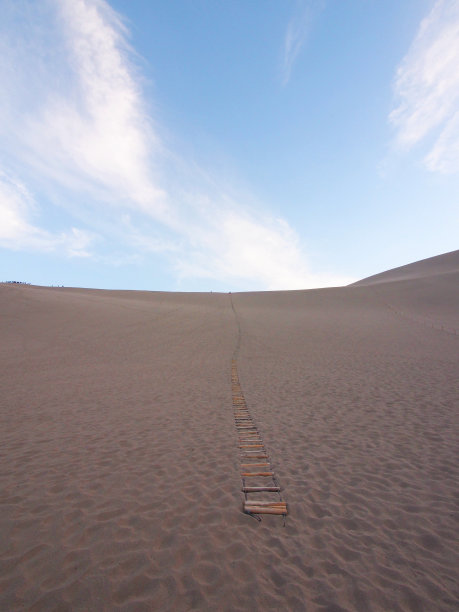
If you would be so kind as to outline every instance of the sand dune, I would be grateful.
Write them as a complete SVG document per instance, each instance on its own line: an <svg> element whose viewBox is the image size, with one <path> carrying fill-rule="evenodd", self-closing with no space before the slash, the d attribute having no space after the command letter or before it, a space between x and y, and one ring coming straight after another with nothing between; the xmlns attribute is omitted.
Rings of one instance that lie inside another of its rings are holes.
<svg viewBox="0 0 459 612"><path fill-rule="evenodd" d="M232 294L184 294L108 291L0 285L1 342L0 453L0 610L456 610L459 604L457 531L458 473L459 284L456 252L414 264L409 273L388 272L384 282L365 282L348 287L305 291ZM290 511L284 527L282 517L265 515L261 523L243 513L239 454L231 398L231 360L239 338L238 371L246 402L267 447Z"/></svg>
<svg viewBox="0 0 459 612"><path fill-rule="evenodd" d="M400 280L417 279L447 274L459 274L459 249L452 252L422 260L380 273L371 276L356 282L352 285L366 285L396 281Z"/></svg>

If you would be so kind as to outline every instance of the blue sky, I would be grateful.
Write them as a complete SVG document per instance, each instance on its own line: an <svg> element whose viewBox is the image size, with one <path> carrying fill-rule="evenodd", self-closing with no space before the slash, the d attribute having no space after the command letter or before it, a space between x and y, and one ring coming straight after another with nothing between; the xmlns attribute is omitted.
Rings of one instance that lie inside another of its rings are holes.
<svg viewBox="0 0 459 612"><path fill-rule="evenodd" d="M459 248L459 0L309 0L212 1L84 0L0 0L0 280L21 280L38 284L130 289L205 291L292 289L342 285L383 270Z"/></svg>

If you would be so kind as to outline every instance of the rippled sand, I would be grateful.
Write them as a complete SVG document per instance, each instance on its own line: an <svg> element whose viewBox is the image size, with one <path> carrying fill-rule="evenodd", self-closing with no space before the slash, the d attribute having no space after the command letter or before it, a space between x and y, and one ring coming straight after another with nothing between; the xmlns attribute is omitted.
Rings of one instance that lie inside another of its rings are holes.
<svg viewBox="0 0 459 612"><path fill-rule="evenodd" d="M0 460L0 610L7 610L399 610L456 610L459 604L457 529L458 507L459 251L344 288L305 291L232 294L179 294L105 291L0 285ZM265 516L261 523L243 513L237 437L232 410L231 361L240 328L238 371L247 404L264 440L290 510L285 525L279 516Z"/></svg>

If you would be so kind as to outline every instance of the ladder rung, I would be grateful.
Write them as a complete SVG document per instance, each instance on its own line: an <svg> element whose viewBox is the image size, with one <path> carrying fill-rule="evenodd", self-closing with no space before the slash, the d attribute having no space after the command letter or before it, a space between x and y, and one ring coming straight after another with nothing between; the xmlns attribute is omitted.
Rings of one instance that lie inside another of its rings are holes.
<svg viewBox="0 0 459 612"><path fill-rule="evenodd" d="M244 504L246 506L254 506L275 507L286 507L286 502L284 501L276 501L254 500L246 500Z"/></svg>
<svg viewBox="0 0 459 612"><path fill-rule="evenodd" d="M283 515L287 515L287 507L286 503L279 505L268 505L264 504L252 505L246 502L244 505L244 512L252 514L268 514Z"/></svg>
<svg viewBox="0 0 459 612"><path fill-rule="evenodd" d="M248 514L268 514L287 515L287 508L268 508L261 506L255 506L252 508L244 508L244 512Z"/></svg>
<svg viewBox="0 0 459 612"><path fill-rule="evenodd" d="M262 444L243 444L238 446L240 447L238 448L263 448L264 445Z"/></svg>
<svg viewBox="0 0 459 612"><path fill-rule="evenodd" d="M280 487L276 486L271 486L273 487L242 487L242 491L246 493L265 492L280 492Z"/></svg>

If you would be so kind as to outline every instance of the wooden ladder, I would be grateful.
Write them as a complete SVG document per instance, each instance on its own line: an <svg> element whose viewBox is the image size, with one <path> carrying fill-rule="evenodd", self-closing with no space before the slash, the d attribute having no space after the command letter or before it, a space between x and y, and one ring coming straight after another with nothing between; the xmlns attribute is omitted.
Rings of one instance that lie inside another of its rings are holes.
<svg viewBox="0 0 459 612"><path fill-rule="evenodd" d="M262 438L248 410L239 380L236 360L232 359L232 399L236 429L238 433L238 443L240 451L241 463L242 492L244 493L244 500L243 509L245 513L253 515L266 514L287 515L287 504L282 499L280 487L270 461ZM248 499L252 494L257 494L257 499ZM265 499L260 499L260 494L264 495ZM273 495L276 499L272 499Z"/></svg>

